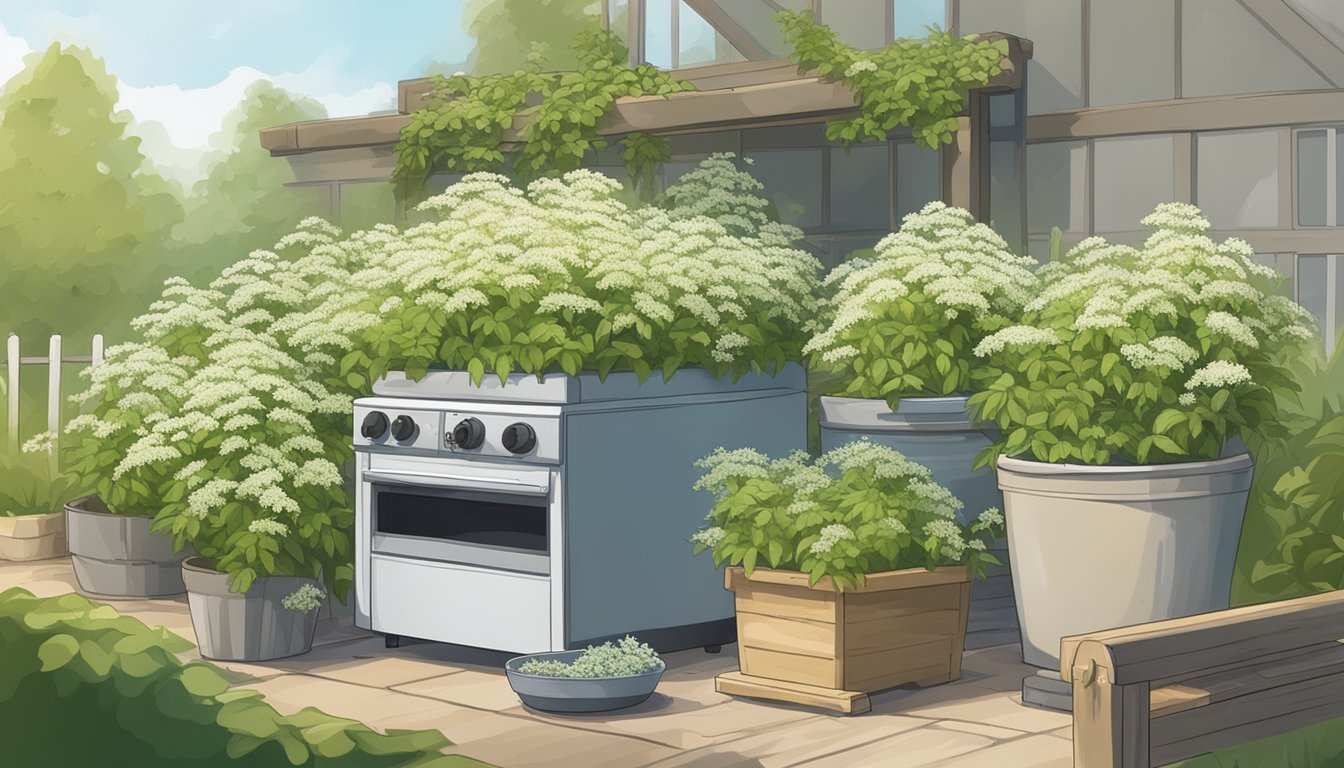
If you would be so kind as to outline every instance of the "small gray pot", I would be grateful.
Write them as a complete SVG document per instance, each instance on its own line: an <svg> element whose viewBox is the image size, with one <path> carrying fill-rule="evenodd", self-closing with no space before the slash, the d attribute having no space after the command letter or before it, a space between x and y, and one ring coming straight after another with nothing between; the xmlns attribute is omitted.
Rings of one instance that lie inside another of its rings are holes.
<svg viewBox="0 0 1344 768"><path fill-rule="evenodd" d="M665 662L659 661L659 667L634 676L598 678L564 678L525 674L518 671L522 664L534 659L551 660L572 663L584 652L576 650L528 655L514 658L506 662L506 674L511 687L526 705L537 710L568 713L580 713L608 711L633 706L643 702L653 693L666 667Z"/></svg>
<svg viewBox="0 0 1344 768"><path fill-rule="evenodd" d="M67 503L64 508L66 532L73 568L80 588L90 594L107 597L159 597L177 595L185 592L180 565L183 558L193 553L189 547L180 552L174 551L172 536L150 531L152 517L112 514L97 496L86 496Z"/></svg>
<svg viewBox="0 0 1344 768"><path fill-rule="evenodd" d="M315 579L273 576L257 578L245 594L229 591L227 574L214 570L211 561L202 557L189 557L181 563L181 574L186 587L190 612L200 654L207 659L231 661L264 661L303 654L311 649L320 610L305 612L283 608L282 600L305 584L320 586Z"/></svg>

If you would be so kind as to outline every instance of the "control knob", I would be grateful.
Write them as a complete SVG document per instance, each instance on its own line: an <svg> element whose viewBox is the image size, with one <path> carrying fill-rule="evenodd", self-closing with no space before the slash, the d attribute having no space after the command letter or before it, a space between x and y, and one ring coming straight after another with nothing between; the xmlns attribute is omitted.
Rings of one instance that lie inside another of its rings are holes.
<svg viewBox="0 0 1344 768"><path fill-rule="evenodd" d="M414 420L410 416L404 415L399 415L393 421L391 427L392 436L399 442L405 442L414 438L417 431L417 427Z"/></svg>
<svg viewBox="0 0 1344 768"><path fill-rule="evenodd" d="M536 433L529 424L519 422L506 427L502 435L502 442L505 448L515 454L522 454L531 451L536 445Z"/></svg>
<svg viewBox="0 0 1344 768"><path fill-rule="evenodd" d="M445 437L445 441L448 446L467 450L479 448L485 439L485 427L478 418L470 417L460 421Z"/></svg>
<svg viewBox="0 0 1344 768"><path fill-rule="evenodd" d="M367 439L372 440L376 440L380 438L387 432L389 424L387 417L384 413L378 411L374 411L367 414L361 425L361 435Z"/></svg>

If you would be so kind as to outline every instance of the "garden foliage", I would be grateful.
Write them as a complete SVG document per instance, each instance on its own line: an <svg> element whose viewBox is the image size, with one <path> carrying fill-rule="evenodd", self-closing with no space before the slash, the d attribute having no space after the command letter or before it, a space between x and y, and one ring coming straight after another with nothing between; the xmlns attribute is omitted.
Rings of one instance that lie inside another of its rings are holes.
<svg viewBox="0 0 1344 768"><path fill-rule="evenodd" d="M20 451L12 451L5 447L0 447L0 517L10 517L47 514L61 511L64 503L80 493L67 475L52 472L50 457L53 449L51 433L41 433L22 445ZM0 399L4 396L5 387L0 384Z"/></svg>
<svg viewBox="0 0 1344 768"><path fill-rule="evenodd" d="M865 438L828 451L815 460L801 451L776 461L753 449L718 450L696 463L706 471L694 487L711 492L716 499L707 519L711 525L693 535L694 553L711 550L715 565L741 565L748 574L760 566L807 573L812 584L829 575L841 589L862 586L864 574L908 568L965 565L973 576L982 576L986 565L999 563L987 550L987 539L1002 537L1003 517L997 509L984 510L968 527L959 523L956 516L963 504L934 480L928 469L886 446L873 443Z"/></svg>
<svg viewBox="0 0 1344 768"><path fill-rule="evenodd" d="M390 729L383 735L356 721L333 717L310 707L290 715L279 715L256 690L233 689L220 669L204 662L183 663L177 656L194 646L161 627L151 629L139 621L75 594L43 599L17 588L0 593L0 644L4 649L4 663L0 665L0 739L7 764L19 766L109 765L143 768L219 765L224 756L237 768L286 766L449 768L484 765L467 757L440 753L449 743L439 732Z"/></svg>
<svg viewBox="0 0 1344 768"><path fill-rule="evenodd" d="M521 664L518 671L524 674L553 677L590 679L594 678L623 677L646 673L658 668L661 662L653 648L628 635L615 643L609 641L599 646L588 646L572 663L551 659L531 659Z"/></svg>
<svg viewBox="0 0 1344 768"><path fill-rule="evenodd" d="M867 260L849 262L827 280L835 289L826 314L805 350L813 355L813 369L835 374L841 382L838 394L886 400L894 410L902 397L965 394L973 391L971 372L978 365L972 350L988 335L1014 322L1022 306L1038 292L1033 259L1012 254L1001 237L985 224L976 222L969 212L936 201L905 217L901 230L882 239Z"/></svg>
<svg viewBox="0 0 1344 768"><path fill-rule="evenodd" d="M983 339L974 350L984 363L977 371L981 390L968 403L975 417L998 425L1004 438L979 456L979 464L990 464L999 453L1042 461L1092 464L1180 462L1218 458L1228 440L1243 435L1283 436L1284 431L1274 393L1296 388L1281 352L1301 349L1302 341L1312 338L1307 311L1277 291L1278 271L1256 262L1250 245L1233 237L1219 244L1208 236L1209 223L1193 205L1172 203L1160 205L1142 222L1153 231L1141 248L1112 244L1097 236L1082 241L1059 262L1042 267L1040 294L1026 305L1022 321Z"/></svg>

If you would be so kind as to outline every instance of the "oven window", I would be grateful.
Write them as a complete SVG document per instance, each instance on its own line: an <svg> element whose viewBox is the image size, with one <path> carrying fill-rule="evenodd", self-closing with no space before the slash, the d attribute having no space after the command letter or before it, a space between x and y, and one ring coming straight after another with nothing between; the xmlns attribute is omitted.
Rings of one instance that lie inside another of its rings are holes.
<svg viewBox="0 0 1344 768"><path fill-rule="evenodd" d="M481 496L464 493L443 493L393 490L375 487L377 531L384 534L399 535L537 552L547 553L547 509L543 501L501 495Z"/></svg>

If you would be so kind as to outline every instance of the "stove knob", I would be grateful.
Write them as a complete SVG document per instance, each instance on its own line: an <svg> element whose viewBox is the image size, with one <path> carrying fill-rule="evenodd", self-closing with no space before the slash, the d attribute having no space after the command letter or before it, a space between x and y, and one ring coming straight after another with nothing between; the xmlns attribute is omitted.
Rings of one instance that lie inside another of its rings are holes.
<svg viewBox="0 0 1344 768"><path fill-rule="evenodd" d="M376 440L382 437L387 431L389 424L385 413L374 411L367 414L361 426L361 432L362 436L370 440Z"/></svg>
<svg viewBox="0 0 1344 768"><path fill-rule="evenodd" d="M532 427L524 423L516 423L506 427L502 435L502 442L505 448L514 454L522 454L531 451L536 445L536 435Z"/></svg>
<svg viewBox="0 0 1344 768"><path fill-rule="evenodd" d="M474 449L480 447L485 437L485 427L479 419L469 417L460 421L446 437L445 442L451 447L462 449Z"/></svg>
<svg viewBox="0 0 1344 768"><path fill-rule="evenodd" d="M392 422L391 429L393 437L400 442L404 442L412 439L416 436L417 428L415 422L411 417L404 415L400 415Z"/></svg>

